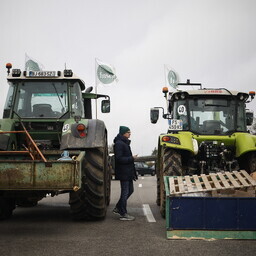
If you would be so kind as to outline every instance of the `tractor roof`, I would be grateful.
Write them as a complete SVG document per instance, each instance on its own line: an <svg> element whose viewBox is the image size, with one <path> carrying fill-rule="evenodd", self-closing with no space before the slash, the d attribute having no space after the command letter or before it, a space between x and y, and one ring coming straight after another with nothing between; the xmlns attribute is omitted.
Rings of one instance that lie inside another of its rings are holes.
<svg viewBox="0 0 256 256"><path fill-rule="evenodd" d="M82 92L85 88L85 84L83 80L82 80L78 77L70 70L68 70L69 72L68 74L65 69L64 72L56 71L33 71L25 72L27 71L22 72L19 70L12 69L13 72L8 75L7 80L10 81L47 81L61 81L59 80L66 81L71 81L71 80L79 82Z"/></svg>
<svg viewBox="0 0 256 256"><path fill-rule="evenodd" d="M235 91L230 91L226 89L222 88L218 89L206 88L202 89L190 90L180 90L176 92L175 92L172 94L180 93L184 92L189 94L190 95L228 95L236 96L240 93L242 93L244 94L243 92ZM248 93L245 93L246 94L248 95Z"/></svg>

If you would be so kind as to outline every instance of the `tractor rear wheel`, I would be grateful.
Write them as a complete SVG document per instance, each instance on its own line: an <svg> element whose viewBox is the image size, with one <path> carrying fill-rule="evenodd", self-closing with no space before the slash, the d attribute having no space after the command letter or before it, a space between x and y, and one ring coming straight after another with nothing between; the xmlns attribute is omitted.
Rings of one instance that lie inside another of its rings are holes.
<svg viewBox="0 0 256 256"><path fill-rule="evenodd" d="M106 205L108 206L110 203L111 187L112 174L112 170L110 165L108 161L107 162L106 173L105 177L106 183L105 189L106 199ZM106 150L105 154L108 155L108 149L106 145L105 150Z"/></svg>
<svg viewBox="0 0 256 256"><path fill-rule="evenodd" d="M81 188L77 191L70 192L70 198L69 202L71 209L72 218L75 220L90 220L101 219L105 217L107 208L110 198L110 177L107 160L107 151L106 147L104 148L94 148L86 150L86 153L82 168L83 168L83 173L82 184Z"/></svg>
<svg viewBox="0 0 256 256"><path fill-rule="evenodd" d="M164 183L164 176L182 176L183 174L182 164L181 160L181 156L178 152L174 150L169 148L166 148L163 150L161 162L162 160L162 172L160 172L160 178L159 176L160 186L160 211L161 215L165 218L166 206L166 193Z"/></svg>
<svg viewBox="0 0 256 256"><path fill-rule="evenodd" d="M12 215L12 213L15 208L15 200L10 198L5 198L1 196L0 199L0 220L3 220L11 217Z"/></svg>
<svg viewBox="0 0 256 256"><path fill-rule="evenodd" d="M256 154L254 153L252 153L249 158L249 171L248 169L249 174L254 173L252 172L256 172Z"/></svg>

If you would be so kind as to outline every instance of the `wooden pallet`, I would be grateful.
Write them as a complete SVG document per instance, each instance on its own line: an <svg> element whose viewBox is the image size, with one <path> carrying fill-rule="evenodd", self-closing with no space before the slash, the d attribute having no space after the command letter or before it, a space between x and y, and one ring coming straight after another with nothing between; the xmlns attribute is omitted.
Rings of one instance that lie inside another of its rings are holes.
<svg viewBox="0 0 256 256"><path fill-rule="evenodd" d="M188 176L182 176L172 177L174 176L169 177L169 190L170 196L193 193L218 191L227 190L233 189L231 190L247 189L251 188L255 190L256 185L256 181L244 170L240 170L242 171L224 172L212 173L208 175L203 174L199 176L198 175Z"/></svg>

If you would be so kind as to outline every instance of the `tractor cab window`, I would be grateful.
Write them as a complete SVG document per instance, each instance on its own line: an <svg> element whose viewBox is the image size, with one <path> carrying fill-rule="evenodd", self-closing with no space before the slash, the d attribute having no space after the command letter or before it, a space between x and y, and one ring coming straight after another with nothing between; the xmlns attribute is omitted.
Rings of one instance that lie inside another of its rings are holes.
<svg viewBox="0 0 256 256"><path fill-rule="evenodd" d="M10 116L10 110L12 106L13 102L13 100L14 86L11 82L10 85L7 96L4 108L3 118L9 118Z"/></svg>
<svg viewBox="0 0 256 256"><path fill-rule="evenodd" d="M78 82L77 82L71 85L71 102L72 112L71 114L73 117L76 116L84 117L84 112L83 101L82 94L80 86Z"/></svg>
<svg viewBox="0 0 256 256"><path fill-rule="evenodd" d="M59 118L68 111L67 87L67 83L62 82L38 81L26 81L18 83L16 100L14 110L20 117L25 118Z"/></svg>
<svg viewBox="0 0 256 256"><path fill-rule="evenodd" d="M247 131L246 124L246 114L244 110L246 107L244 102L240 101L238 103L237 120L237 131L243 131L241 132Z"/></svg>
<svg viewBox="0 0 256 256"><path fill-rule="evenodd" d="M173 110L172 117L173 119L182 120L182 130L188 130L188 118L187 114L188 114L186 105L186 101L185 100L181 100L179 101L175 101L173 104Z"/></svg>
<svg viewBox="0 0 256 256"><path fill-rule="evenodd" d="M236 109L237 101L234 99L207 98L201 99L194 99L189 99L190 119L195 121L195 125L193 128L191 120L191 131L201 134L218 135L222 135L231 133L235 131L236 129L242 131L246 131L245 126L245 121L244 112L242 104L245 103L239 103ZM237 126L236 123L236 115L237 117Z"/></svg>

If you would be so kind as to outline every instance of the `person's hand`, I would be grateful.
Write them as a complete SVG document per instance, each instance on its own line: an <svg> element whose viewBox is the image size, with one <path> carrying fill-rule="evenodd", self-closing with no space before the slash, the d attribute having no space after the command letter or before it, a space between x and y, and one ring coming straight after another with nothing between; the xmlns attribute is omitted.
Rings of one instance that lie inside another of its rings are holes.
<svg viewBox="0 0 256 256"><path fill-rule="evenodd" d="M134 161L138 156L138 154L137 154L133 156Z"/></svg>
<svg viewBox="0 0 256 256"><path fill-rule="evenodd" d="M134 169L133 177L133 181L139 180L138 179L138 174L136 170Z"/></svg>

